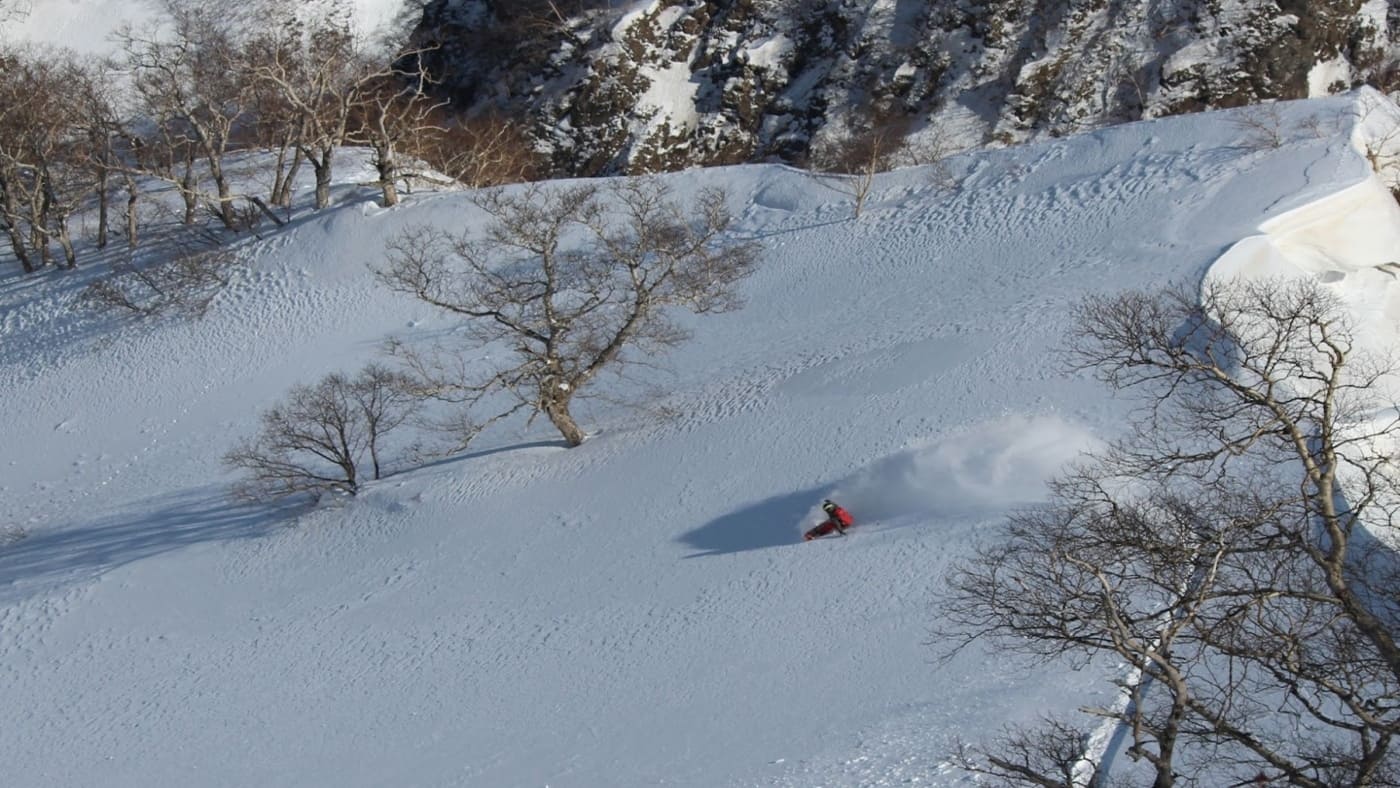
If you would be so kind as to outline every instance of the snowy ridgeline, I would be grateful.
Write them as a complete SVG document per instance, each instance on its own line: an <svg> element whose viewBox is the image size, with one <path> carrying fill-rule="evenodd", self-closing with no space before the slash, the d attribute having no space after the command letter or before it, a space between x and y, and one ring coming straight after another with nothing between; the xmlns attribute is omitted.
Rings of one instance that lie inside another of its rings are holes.
<svg viewBox="0 0 1400 788"><path fill-rule="evenodd" d="M1055 353L1070 331L1068 308L1084 295L1221 275L1314 277L1350 304L1368 342L1391 344L1400 291L1387 266L1400 239L1400 215L1363 151L1395 136L1392 109L1357 110L1372 94L1130 125L881 175L858 221L846 195L794 170L769 165L692 171L665 178L682 198L714 185L728 191L739 235L762 244L762 267L743 284L744 310L686 323L694 339L609 393L647 391L638 407L603 396L578 412L591 439L566 451L547 423L503 422L462 454L400 472L345 503L311 510L230 501L222 456L289 387L377 359L385 339L452 341L459 325L420 303L385 290L370 272L394 233L415 223L475 231L483 221L465 193L419 193L388 210L348 182L338 187L334 207L238 245L239 272L201 322L108 323L70 308L88 273L0 279L0 393L14 417L0 423L0 525L27 535L0 548L0 688L12 713L0 736L13 784L756 786L972 784L948 759L955 739L987 740L1004 724L1116 703L1121 665L1030 665L978 646L933 666L931 589L1013 510L1045 499L1044 482L1078 454L1116 436L1125 406L1087 377L1065 375ZM802 544L822 498L837 498L858 520L851 538ZM1125 780L1141 766L1118 757Z"/></svg>

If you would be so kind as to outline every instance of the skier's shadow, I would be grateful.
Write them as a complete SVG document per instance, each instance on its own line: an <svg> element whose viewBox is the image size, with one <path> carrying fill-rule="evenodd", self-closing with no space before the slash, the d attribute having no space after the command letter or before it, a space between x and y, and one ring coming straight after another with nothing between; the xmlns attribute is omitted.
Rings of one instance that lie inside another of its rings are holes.
<svg viewBox="0 0 1400 788"><path fill-rule="evenodd" d="M681 536L679 541L699 551L685 557L692 558L736 553L769 548L801 542L801 531L816 524L816 520L812 518L813 502L821 500L823 493L816 488L773 497L722 516Z"/></svg>

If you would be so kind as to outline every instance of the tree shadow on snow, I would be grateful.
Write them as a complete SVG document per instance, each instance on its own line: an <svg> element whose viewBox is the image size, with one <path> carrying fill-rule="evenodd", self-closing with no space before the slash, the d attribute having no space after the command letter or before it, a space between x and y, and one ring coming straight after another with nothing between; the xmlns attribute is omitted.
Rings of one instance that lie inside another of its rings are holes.
<svg viewBox="0 0 1400 788"><path fill-rule="evenodd" d="M556 449L565 450L569 448L567 442L562 439L546 439L524 442L510 443L448 455L422 461L408 468L385 474L385 479L422 469L445 467L491 456L536 449Z"/></svg>
<svg viewBox="0 0 1400 788"><path fill-rule="evenodd" d="M158 554L201 543L259 537L312 508L307 498L265 503L249 503L232 500L210 488L152 503L152 508L133 507L119 515L108 516L93 523L39 532L0 548L0 604L30 593L37 588L98 577L117 567Z"/></svg>
<svg viewBox="0 0 1400 788"><path fill-rule="evenodd" d="M794 234L824 227L846 223L852 220L850 216L839 219L809 223L798 226L786 227L778 229L771 229L753 230L747 233L737 232L732 235L733 239L759 241L783 235Z"/></svg>
<svg viewBox="0 0 1400 788"><path fill-rule="evenodd" d="M1349 548L1349 578L1354 588L1366 603L1371 613L1384 620L1391 629L1400 628L1400 596L1396 590L1400 575L1400 555L1396 551L1396 546L1378 538L1369 528L1358 526L1353 531Z"/></svg>
<svg viewBox="0 0 1400 788"><path fill-rule="evenodd" d="M727 514L681 536L679 541L699 551L685 557L694 558L759 550L801 542L801 531L818 523L811 514L822 499L822 492L816 488L773 497Z"/></svg>

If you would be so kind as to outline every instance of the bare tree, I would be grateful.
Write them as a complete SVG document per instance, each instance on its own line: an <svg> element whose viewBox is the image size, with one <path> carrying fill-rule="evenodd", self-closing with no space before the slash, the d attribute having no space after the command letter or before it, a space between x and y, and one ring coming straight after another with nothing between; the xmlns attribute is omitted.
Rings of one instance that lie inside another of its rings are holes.
<svg viewBox="0 0 1400 788"><path fill-rule="evenodd" d="M506 31L516 36L536 36L562 30L567 27L568 19L565 15L566 11L574 11L574 4L561 0L522 0L508 5L503 5L494 12L497 22L504 27ZM577 12L581 13L585 10L584 3L577 3Z"/></svg>
<svg viewBox="0 0 1400 788"><path fill-rule="evenodd" d="M247 64L253 75L253 123L250 129L252 145L276 152L272 169L272 181L268 183L267 202L290 210L293 186L303 158L298 144L301 130L300 111L288 101L281 87L258 76L259 69L269 64L296 62L301 44L300 25L289 22L283 26L251 37L246 46Z"/></svg>
<svg viewBox="0 0 1400 788"><path fill-rule="evenodd" d="M985 749L959 741L953 760L958 767L972 773L999 779L1005 784L1029 784L1045 788L1074 788L1077 782L1083 782L1080 768L1083 763L1087 738L1084 733L1065 721L1047 718L1038 726L1027 728L1007 727L998 739Z"/></svg>
<svg viewBox="0 0 1400 788"><path fill-rule="evenodd" d="M150 124L143 135L134 139L133 148L137 165L137 176L151 178L171 184L183 202L183 224L193 226L198 219L201 196L199 184L198 149L187 133L182 123L172 119L153 118L147 120Z"/></svg>
<svg viewBox="0 0 1400 788"><path fill-rule="evenodd" d="M366 87L359 101L360 111L355 136L370 147L384 206L398 205L397 183L401 176L403 167L402 152L405 147L415 151L423 137L440 135L444 130L435 123L435 115L448 102L430 97L427 92L429 78L421 58L414 54L409 60L417 65L415 72L400 68L393 76Z"/></svg>
<svg viewBox="0 0 1400 788"><path fill-rule="evenodd" d="M137 209L143 194L137 178L148 172L144 158L146 141L133 131L132 108L123 91L113 86L119 83L113 61L101 60L84 63L84 78L74 84L75 97L79 100L77 132L86 139L80 149L85 159L82 166L91 173L97 205L98 220L96 243L99 250L107 247L111 234L114 192L122 192L126 197L121 217L128 249L134 249L138 244L140 217Z"/></svg>
<svg viewBox="0 0 1400 788"><path fill-rule="evenodd" d="M425 102L431 105L422 89L423 71L418 65L423 50L408 48L395 51L372 51L359 40L346 22L336 21L346 14L326 14L303 26L290 24L260 46L254 74L265 90L272 92L295 120L295 142L302 158L311 165L316 177L315 205L319 209L329 205L335 153L343 144L377 142L380 164L392 171L397 168L393 147L416 128L423 128ZM413 63L407 71L399 63ZM373 117L380 109L385 114Z"/></svg>
<svg viewBox="0 0 1400 788"><path fill-rule="evenodd" d="M375 479L382 479L383 467L381 449L382 442L388 434L404 424L416 411L421 401L409 379L400 373L380 364L371 364L365 368L357 378L351 382L349 394L357 407L363 422L365 434L365 444L369 454Z"/></svg>
<svg viewBox="0 0 1400 788"><path fill-rule="evenodd" d="M438 172L471 188L491 187L533 180L540 169L540 158L523 132L524 124L502 116L488 114L451 123L442 118L417 141L416 155Z"/></svg>
<svg viewBox="0 0 1400 788"><path fill-rule="evenodd" d="M187 199L204 199L227 228L237 229L233 190L225 162L242 125L250 123L255 96L245 47L216 8L167 0L164 10L173 32L170 37L145 37L128 29L121 34L126 63L141 101L143 113L162 129L159 138L175 150L183 152L186 166L177 178L164 166L147 173L163 178L185 191ZM198 157L214 184L214 195L201 194L192 164Z"/></svg>
<svg viewBox="0 0 1400 788"><path fill-rule="evenodd" d="M23 199L31 190L28 186L34 177L23 164L27 159L26 131L30 127L29 118L34 112L30 103L33 97L20 90L24 68L21 53L0 51L0 225L6 232L13 253L26 273L32 273L38 266L30 252L29 242L33 234L25 232L26 217L31 223L38 218L24 209L33 202Z"/></svg>
<svg viewBox="0 0 1400 788"><path fill-rule="evenodd" d="M391 239L379 277L390 287L466 319L476 347L504 348L508 362L476 375L458 362L399 348L429 389L442 398L489 408L498 394L514 403L494 419L523 408L547 416L569 445L578 446L586 437L570 411L575 397L603 371L621 369L636 353L655 354L683 340L687 333L667 317L673 307L703 313L738 308L737 282L754 269L758 247L724 238L732 221L723 192L705 191L688 210L670 198L667 188L658 180L621 180L604 195L591 186L487 192L478 203L494 220L482 236L454 238L434 227L416 227Z"/></svg>
<svg viewBox="0 0 1400 788"><path fill-rule="evenodd" d="M952 572L944 601L952 649L985 637L1039 659L1112 655L1135 670L1123 709L1085 709L1119 722L1131 735L1130 753L1150 765L1156 788L1191 782L1246 784L1258 773L1298 786L1392 785L1398 763L1391 749L1400 722L1400 653L1397 649L1400 565L1383 538L1394 527L1400 491L1392 459L1400 424L1381 386L1396 371L1391 359L1365 357L1337 302L1315 282L1208 283L1199 294L1183 291L1089 298L1080 306L1072 354L1077 367L1093 371L1116 390L1144 397L1130 434L1055 483L1052 506L1013 517L1003 537Z"/></svg>
<svg viewBox="0 0 1400 788"><path fill-rule="evenodd" d="M315 206L321 209L329 205L335 151L346 141L355 100L351 92L363 75L354 36L349 30L332 27L328 24L305 33L294 29L286 39L264 51L271 59L260 60L256 67L257 79L277 96L290 110L296 130L294 137L301 159L311 164L316 176Z"/></svg>
<svg viewBox="0 0 1400 788"><path fill-rule="evenodd" d="M903 127L896 124L879 124L867 122L856 128L848 129L837 135L825 137L814 146L809 156L809 160L821 184L851 197L853 206L853 217L859 220L878 173L891 169L892 157L900 150Z"/></svg>
<svg viewBox="0 0 1400 788"><path fill-rule="evenodd" d="M1232 123L1245 134L1239 145L1247 151L1260 151L1280 148L1285 140L1287 128L1282 114L1275 104L1258 104L1239 109L1232 119Z"/></svg>
<svg viewBox="0 0 1400 788"><path fill-rule="evenodd" d="M89 166L88 139L82 132L83 96L92 74L72 57L61 53L13 52L0 54L0 216L13 252L27 273L52 263L52 243L60 245L68 268L78 265L70 231L70 218L81 202L93 192L96 180Z"/></svg>
<svg viewBox="0 0 1400 788"><path fill-rule="evenodd" d="M417 404L402 376L378 365L371 365L353 380L337 373L327 376L314 386L295 386L285 400L262 414L259 435L238 445L225 456L225 463L247 473L239 492L250 497L283 496L307 492L339 492L355 495L363 485L361 469L366 451L371 458L373 479L383 478L382 453L384 439L407 420Z"/></svg>
<svg viewBox="0 0 1400 788"><path fill-rule="evenodd" d="M1173 786L1190 692L1186 665L1200 655L1189 637L1204 604L1214 598L1213 565L1223 547L1200 536L1197 511L1185 502L1158 494L1145 500L1103 500L1097 470L1062 481L1060 505L1015 516L1009 524L1003 541L978 549L975 560L958 567L949 580L953 601L947 608L948 620L966 636L991 637L1013 649L1047 659L1083 654L1117 656L1142 678L1127 683L1128 702L1123 709L1086 709L1094 715L1118 721L1130 731L1133 753L1153 766L1153 788ZM1147 687L1158 688L1151 703L1145 694ZM986 604L989 593L997 595L994 604Z"/></svg>

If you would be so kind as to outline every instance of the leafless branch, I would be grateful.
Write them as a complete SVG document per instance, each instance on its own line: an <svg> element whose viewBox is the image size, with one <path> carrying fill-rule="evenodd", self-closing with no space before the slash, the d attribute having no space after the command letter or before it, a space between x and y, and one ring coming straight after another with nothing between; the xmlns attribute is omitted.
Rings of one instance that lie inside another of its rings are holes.
<svg viewBox="0 0 1400 788"><path fill-rule="evenodd" d="M666 315L673 308L706 314L738 307L737 282L754 269L757 247L724 237L731 221L722 192L706 191L688 208L676 203L658 180L626 180L604 193L591 186L554 188L535 186L518 191L492 190L481 195L477 204L494 219L482 236L455 238L431 226L411 228L391 239L379 277L386 285L462 318L474 352L499 354L491 364L474 367L443 353L426 356L400 348L423 379L425 389L475 406L496 395L548 417L572 446L583 442L584 434L569 411L572 402L600 373L632 363L632 354L657 354L687 337Z"/></svg>

